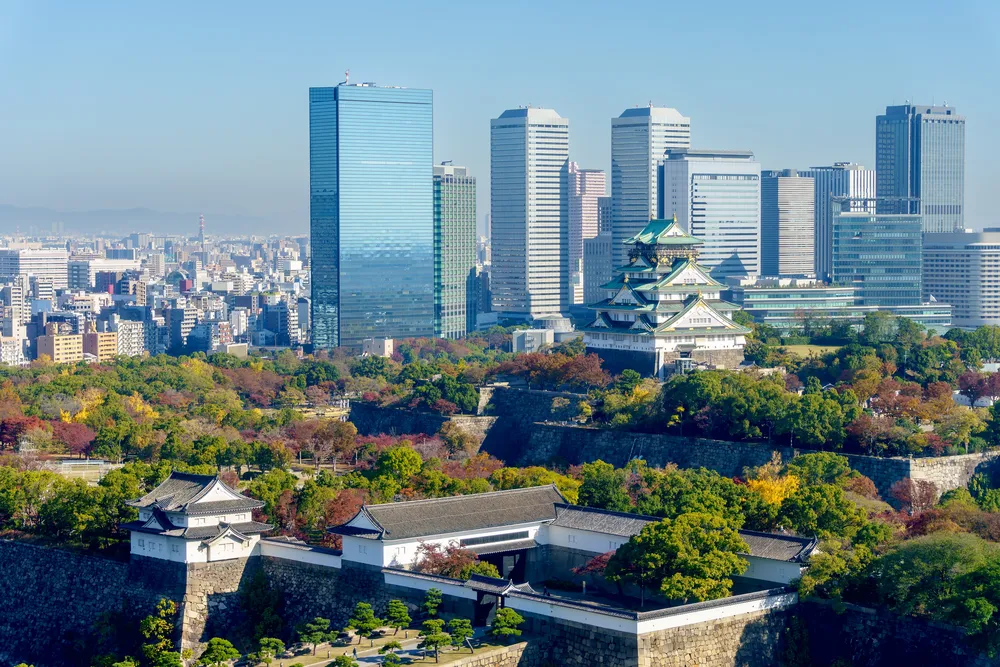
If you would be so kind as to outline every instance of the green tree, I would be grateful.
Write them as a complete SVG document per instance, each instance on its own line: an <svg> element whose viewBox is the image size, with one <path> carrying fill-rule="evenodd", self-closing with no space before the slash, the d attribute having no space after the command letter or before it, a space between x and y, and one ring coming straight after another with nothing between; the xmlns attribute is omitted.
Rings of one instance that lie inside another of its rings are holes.
<svg viewBox="0 0 1000 667"><path fill-rule="evenodd" d="M423 462L419 453L404 444L386 449L380 454L376 463L376 474L380 476L385 475L389 476L401 484L406 483L411 477L419 472Z"/></svg>
<svg viewBox="0 0 1000 667"><path fill-rule="evenodd" d="M200 657L197 664L210 667L220 667L239 660L241 656L240 652L227 640L215 637L209 640L207 647Z"/></svg>
<svg viewBox="0 0 1000 667"><path fill-rule="evenodd" d="M399 629L409 626L412 621L405 603L397 599L391 599L388 604L385 621L386 625L394 628L394 635L397 634Z"/></svg>
<svg viewBox="0 0 1000 667"><path fill-rule="evenodd" d="M815 452L801 455L794 458L787 462L786 466L788 473L795 475L804 485L825 484L837 484L850 473L848 457L828 452Z"/></svg>
<svg viewBox="0 0 1000 667"><path fill-rule="evenodd" d="M373 633L385 624L383 620L375 616L372 606L368 603L362 602L357 602L348 623L347 628L353 630L359 635L359 644L362 637L367 638L371 638ZM371 639L371 645L374 646L374 639Z"/></svg>
<svg viewBox="0 0 1000 667"><path fill-rule="evenodd" d="M740 574L747 568L747 562L736 554L749 552L749 548L732 524L722 517L702 512L692 512L645 526L640 532L619 548L611 558L605 571L605 577L612 582L624 580L638 584L643 590L650 582L659 582L660 592L670 599L684 602L709 600L727 596L732 588L732 576Z"/></svg>
<svg viewBox="0 0 1000 667"><path fill-rule="evenodd" d="M846 497L842 488L829 484L802 487L783 501L778 520L781 525L794 530L801 535L816 535L822 539L839 538L851 539L866 522L865 513Z"/></svg>
<svg viewBox="0 0 1000 667"><path fill-rule="evenodd" d="M626 474L624 470L616 470L614 466L603 461L599 460L591 463L585 463L582 468L583 482L579 489L578 496L580 505L618 511L630 511L632 502L625 489Z"/></svg>
<svg viewBox="0 0 1000 667"><path fill-rule="evenodd" d="M624 369L615 382L615 387L619 392L624 393L630 392L638 386L642 381L642 375L633 369Z"/></svg>
<svg viewBox="0 0 1000 667"><path fill-rule="evenodd" d="M401 658L395 653L403 648L400 642L396 640L390 640L379 647L378 651L383 657L382 664L387 666L394 667L402 664Z"/></svg>
<svg viewBox="0 0 1000 667"><path fill-rule="evenodd" d="M310 621L303 624L298 632L300 641L312 645L313 649L313 655L315 655L318 644L328 641L330 637L330 620L322 617L316 617Z"/></svg>
<svg viewBox="0 0 1000 667"><path fill-rule="evenodd" d="M429 588L426 593L422 607L429 617L436 617L443 600L443 595L441 590L436 588Z"/></svg>
<svg viewBox="0 0 1000 667"><path fill-rule="evenodd" d="M259 660L269 666L277 656L285 651L285 646L284 642L276 638L266 637L259 640L258 646L259 646L257 654Z"/></svg>
<svg viewBox="0 0 1000 667"><path fill-rule="evenodd" d="M153 667L185 667L185 663L182 659L181 653L174 651L163 651L157 655L156 659L151 663Z"/></svg>
<svg viewBox="0 0 1000 667"><path fill-rule="evenodd" d="M522 631L518 628L524 622L524 618L514 610L506 607L497 610L492 624L490 630L490 634L495 638L507 641L522 634Z"/></svg>
<svg viewBox="0 0 1000 667"><path fill-rule="evenodd" d="M350 656L346 655L342 655L336 657L331 664L335 667L358 667L358 662Z"/></svg>
<svg viewBox="0 0 1000 667"><path fill-rule="evenodd" d="M161 654L172 651L173 645L172 637L174 630L174 618L177 613L177 606L173 601L163 598L157 604L155 614L145 617L140 623L140 632L147 641L142 647L143 654L150 663L156 663Z"/></svg>
<svg viewBox="0 0 1000 667"><path fill-rule="evenodd" d="M465 643L466 639L473 637L474 633L470 620L462 618L453 618L448 623L448 630L451 637L451 641L452 645L459 648Z"/></svg>
<svg viewBox="0 0 1000 667"><path fill-rule="evenodd" d="M430 619L423 622L423 628L420 633L422 640L418 647L434 651L435 658L435 662L439 662L439 649L451 643L451 637L443 631L444 625L444 621L439 619Z"/></svg>
<svg viewBox="0 0 1000 667"><path fill-rule="evenodd" d="M369 356L361 358L352 368L351 371L352 375L363 377L374 378L381 377L388 380L393 376L392 365L389 359L377 356Z"/></svg>

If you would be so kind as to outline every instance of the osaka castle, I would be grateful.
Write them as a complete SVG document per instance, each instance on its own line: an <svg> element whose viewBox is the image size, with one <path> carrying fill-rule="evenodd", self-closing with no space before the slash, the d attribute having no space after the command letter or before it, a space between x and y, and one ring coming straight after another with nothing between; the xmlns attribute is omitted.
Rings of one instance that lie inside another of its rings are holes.
<svg viewBox="0 0 1000 667"><path fill-rule="evenodd" d="M651 219L642 231L625 241L629 248L629 264L616 269L614 278L602 287L609 297L588 307L595 312L595 318L583 331L587 351L597 353L602 359L607 370L615 374L629 367L646 376L664 377L676 371L682 372L695 366L734 368L742 363L746 336L750 330L732 321L739 306L719 298L724 286L710 277L709 273L697 263L701 240L687 234L675 219L671 220Z"/></svg>

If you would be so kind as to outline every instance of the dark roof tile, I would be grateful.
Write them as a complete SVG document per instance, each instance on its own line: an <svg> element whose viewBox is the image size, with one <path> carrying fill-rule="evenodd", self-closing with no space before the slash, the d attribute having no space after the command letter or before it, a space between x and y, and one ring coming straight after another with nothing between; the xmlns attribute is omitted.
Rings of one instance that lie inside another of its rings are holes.
<svg viewBox="0 0 1000 667"><path fill-rule="evenodd" d="M564 503L565 499L553 485L444 498L366 506L362 509L384 529L383 539L407 539L553 520L556 516L555 507L556 503Z"/></svg>

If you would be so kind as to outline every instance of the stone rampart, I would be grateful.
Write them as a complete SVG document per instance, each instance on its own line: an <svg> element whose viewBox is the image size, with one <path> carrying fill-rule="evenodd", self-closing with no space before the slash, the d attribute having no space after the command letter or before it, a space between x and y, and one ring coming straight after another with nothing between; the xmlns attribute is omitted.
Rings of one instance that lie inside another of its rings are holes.
<svg viewBox="0 0 1000 667"><path fill-rule="evenodd" d="M352 401L349 419L362 435L370 435L387 434L391 435L420 434L435 435L444 423L453 422L467 432L473 435L482 443L497 418L493 416L477 415L456 415L448 416L435 413L398 408L385 408L374 404L357 401Z"/></svg>
<svg viewBox="0 0 1000 667"><path fill-rule="evenodd" d="M640 457L655 467L672 463L684 468L705 467L726 476L742 475L744 468L764 465L777 453L785 461L814 450L798 449L765 443L726 441L573 426L549 424L535 424L519 455L509 462L515 465L539 465L554 461L576 465L600 459L620 467L633 458ZM934 483L938 493L965 486L974 473L988 465L998 456L997 452L928 458L885 458L846 454L851 468L872 479L883 498L889 499L892 485L902 479L926 480Z"/></svg>
<svg viewBox="0 0 1000 667"><path fill-rule="evenodd" d="M22 662L50 667L90 664L90 658L99 653L132 650L137 640L139 621L153 611L160 598L168 597L178 602L183 594L176 573L162 567L159 573L144 577L130 577L134 564L10 541L0 542L0 664L15 664Z"/></svg>
<svg viewBox="0 0 1000 667"><path fill-rule="evenodd" d="M908 665L916 667L985 667L998 665L1000 661L990 658L974 649L961 629L918 619L851 605L838 613L830 603L807 601L797 606L796 613L804 624L811 663L817 667L828 667L836 663L862 666L891 665Z"/></svg>

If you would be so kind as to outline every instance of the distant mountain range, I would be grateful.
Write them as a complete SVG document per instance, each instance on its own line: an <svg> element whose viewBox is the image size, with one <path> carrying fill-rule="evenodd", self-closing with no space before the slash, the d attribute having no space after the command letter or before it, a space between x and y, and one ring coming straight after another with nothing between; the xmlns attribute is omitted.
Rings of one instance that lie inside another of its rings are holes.
<svg viewBox="0 0 1000 667"><path fill-rule="evenodd" d="M57 230L67 234L86 234L101 233L113 235L126 235L133 232L142 232L197 235L199 213L163 212L145 208L92 210L82 211L59 211L38 207L22 207L0 204L0 234L12 234L19 230L20 234L46 234ZM300 214L271 217L206 213L206 233L210 236L218 234L242 235L282 235L303 234L307 232L308 218Z"/></svg>

